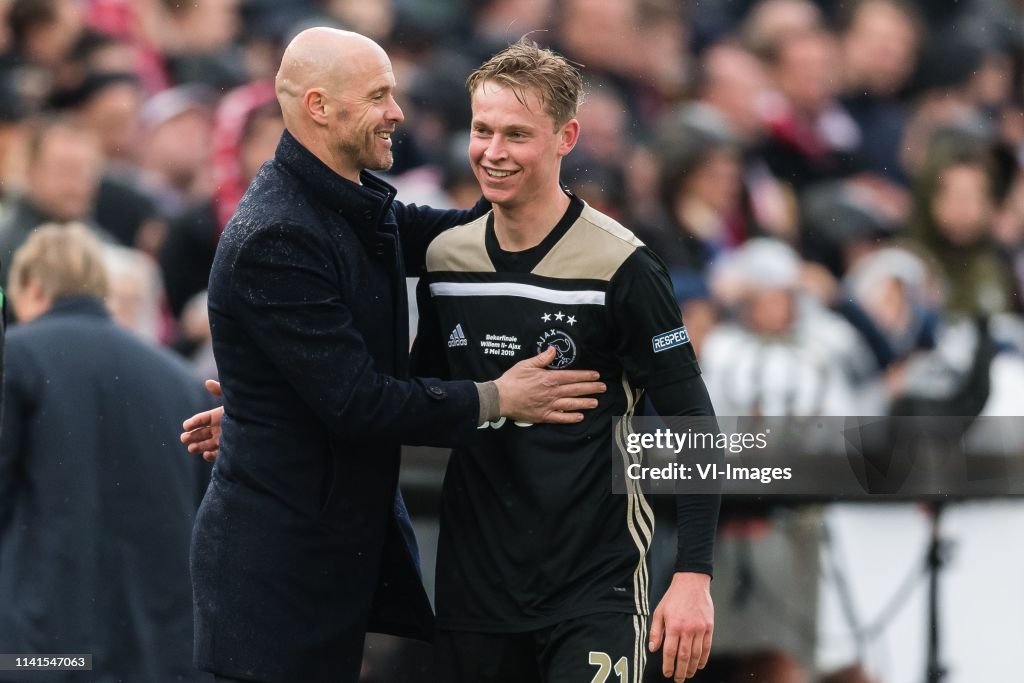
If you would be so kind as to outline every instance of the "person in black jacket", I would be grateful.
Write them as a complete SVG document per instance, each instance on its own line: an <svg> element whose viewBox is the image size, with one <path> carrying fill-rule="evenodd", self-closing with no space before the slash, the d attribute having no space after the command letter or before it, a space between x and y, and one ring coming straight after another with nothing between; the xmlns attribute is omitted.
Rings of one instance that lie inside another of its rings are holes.
<svg viewBox="0 0 1024 683"><path fill-rule="evenodd" d="M483 210L443 212L396 202L393 188L364 169L385 170L392 164L391 135L404 116L394 99L395 81L387 55L375 42L353 33L316 27L299 34L287 48L275 83L286 127L273 160L259 171L221 237L210 278L209 307L213 342L224 398L220 453L194 528L192 551L197 666L227 678L275 683L335 683L357 680L367 630L430 639L433 614L416 570L415 555L395 510L401 444L452 446L473 434L482 423L504 415L521 421L574 423L597 401L578 397L603 391L596 372L543 370L554 358L553 350L522 362L494 382L408 379L406 275L422 271L427 243L446 227L463 223ZM207 415L195 437L192 450L202 450L202 436L217 418Z"/></svg>
<svg viewBox="0 0 1024 683"><path fill-rule="evenodd" d="M0 442L0 653L93 654L93 669L85 678L98 683L121 681L207 681L210 677L193 669L190 646L193 628L187 558L193 518L209 479L209 466L179 457L174 439L182 411L202 410L211 404L198 379L178 356L149 344L114 323L103 304L107 280L100 244L86 227L80 225L39 228L16 253L11 269L11 300L20 321L7 338L7 371L4 380L5 406ZM5 672L0 672L2 683L31 680L49 683L84 680L82 672Z"/></svg>

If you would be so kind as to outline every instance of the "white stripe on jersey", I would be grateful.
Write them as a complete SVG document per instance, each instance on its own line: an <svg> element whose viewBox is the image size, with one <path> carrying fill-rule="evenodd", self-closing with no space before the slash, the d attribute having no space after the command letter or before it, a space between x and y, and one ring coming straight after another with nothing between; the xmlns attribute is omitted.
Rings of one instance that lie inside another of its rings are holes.
<svg viewBox="0 0 1024 683"><path fill-rule="evenodd" d="M646 616L640 615L634 615L633 619L635 635L633 667L632 665L633 676L632 680L636 683L642 683L647 661L647 620Z"/></svg>
<svg viewBox="0 0 1024 683"><path fill-rule="evenodd" d="M505 282L483 283L460 283L444 282L431 284L429 288L432 296L510 296L531 299L556 304L581 304L604 305L606 296L604 292L593 290L583 290L565 291L518 283Z"/></svg>
<svg viewBox="0 0 1024 683"><path fill-rule="evenodd" d="M637 482L626 477L627 499L627 527L638 550L638 563L633 575L634 605L638 614L649 614L649 579L646 561L646 557L651 545L653 534L653 514ZM641 456L629 454L625 446L626 440L625 435L630 431L630 421L638 399L624 374L622 380L627 399L627 405L624 416L615 433L615 442L624 462L625 472L631 464L638 464ZM650 517L645 517L645 511Z"/></svg>
<svg viewBox="0 0 1024 683"><path fill-rule="evenodd" d="M633 618L634 631L635 635L632 664L632 680L638 683L640 683L641 679L639 673L639 664L640 660L643 636L640 626L639 615L634 615Z"/></svg>

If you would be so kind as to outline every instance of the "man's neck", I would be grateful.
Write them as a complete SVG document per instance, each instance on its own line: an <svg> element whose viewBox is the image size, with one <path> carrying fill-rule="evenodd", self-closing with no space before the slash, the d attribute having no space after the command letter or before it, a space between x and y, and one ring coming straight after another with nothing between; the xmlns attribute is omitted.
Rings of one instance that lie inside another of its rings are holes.
<svg viewBox="0 0 1024 683"><path fill-rule="evenodd" d="M323 137L305 132L290 131L297 142L304 147L338 175L357 184L361 184L360 175L362 169L354 169L349 166L346 159L340 159Z"/></svg>
<svg viewBox="0 0 1024 683"><path fill-rule="evenodd" d="M569 206L571 200L560 187L555 185L552 191L545 197L516 206L508 206L494 205L494 221L495 235L502 250L513 252L523 251L540 244L562 218Z"/></svg>

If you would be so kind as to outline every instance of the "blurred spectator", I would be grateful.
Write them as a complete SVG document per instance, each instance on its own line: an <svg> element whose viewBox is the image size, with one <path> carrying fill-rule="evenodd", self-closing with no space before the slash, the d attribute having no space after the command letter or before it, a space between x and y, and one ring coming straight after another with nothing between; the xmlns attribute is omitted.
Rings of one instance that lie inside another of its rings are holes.
<svg viewBox="0 0 1024 683"><path fill-rule="evenodd" d="M146 140L141 156L141 165L151 184L157 189L160 208L163 215L172 216L208 198L212 192L211 157L213 129L213 113L210 106L210 93L205 87L189 85L166 90L148 99L141 112L142 132Z"/></svg>
<svg viewBox="0 0 1024 683"><path fill-rule="evenodd" d="M858 125L861 137L860 153L864 158L867 169L897 181L906 182L899 158L899 145L907 119L906 108L897 98L904 90L917 65L917 53L922 40L924 24L915 8L904 0L861 0L844 6L841 35L843 94L842 102Z"/></svg>
<svg viewBox="0 0 1024 683"><path fill-rule="evenodd" d="M643 229L639 235L665 261L679 299L701 284L713 259L721 252L735 247L745 239L749 229L741 212L742 170L739 150L720 120L702 120L703 111L689 108L680 112L659 131L657 147L661 169L659 191L664 217L663 228L659 230Z"/></svg>
<svg viewBox="0 0 1024 683"><path fill-rule="evenodd" d="M471 16L471 33L473 37L470 58L478 64L516 40L519 36L549 29L554 25L555 5L554 0L472 0L467 3ZM532 38L539 40L540 36L534 34Z"/></svg>
<svg viewBox="0 0 1024 683"><path fill-rule="evenodd" d="M664 108L681 97L688 82L691 70L688 43L689 34L683 18L681 5L671 0L566 0L561 4L558 19L558 42L567 55L586 66L590 76L614 82L627 97L633 119L642 125L653 125Z"/></svg>
<svg viewBox="0 0 1024 683"><path fill-rule="evenodd" d="M162 227L155 200L140 179L138 159L142 141L140 122L143 92L136 76L127 71L87 73L76 87L55 94L52 103L56 108L73 112L84 126L96 133L104 160L102 176L95 200L95 220L122 245L145 247L149 242L159 239Z"/></svg>
<svg viewBox="0 0 1024 683"><path fill-rule="evenodd" d="M242 52L232 42L241 24L240 0L159 0L163 11L160 16L160 43L172 84L196 83L219 89L227 89L244 83L246 79Z"/></svg>
<svg viewBox="0 0 1024 683"><path fill-rule="evenodd" d="M179 317L187 301L206 288L217 242L225 224L233 213L242 194L263 163L272 157L284 127L281 111L270 84L256 83L236 90L225 97L215 115L216 125L213 135L215 142L217 191L213 196L187 210L170 222L167 239L160 253L159 260L172 313Z"/></svg>
<svg viewBox="0 0 1024 683"><path fill-rule="evenodd" d="M733 317L713 328L704 341L701 357L702 372L717 415L790 417L882 414L885 404L874 358L853 327L802 290L803 265L794 250L780 241L755 237L715 263L710 281L715 299ZM811 663L815 636L800 625L813 621L818 598L815 581L818 570L820 519L814 507L792 515L766 514L764 509L749 501L723 510L724 523L716 543L716 583L725 579L715 590L716 618L723 629L717 640L721 652L780 647L799 654L800 660L774 650L744 656L730 681L809 681L808 673L800 661ZM785 607L777 592L801 594L800 605ZM766 632L765 624L781 624L781 632ZM829 448L823 441L814 448Z"/></svg>
<svg viewBox="0 0 1024 683"><path fill-rule="evenodd" d="M24 194L10 203L0 224L0 282L6 282L10 262L14 252L38 225L49 222L63 223L73 221L91 222L94 210L94 202L101 171L102 161L98 140L92 132L70 119L48 118L34 121L27 140L27 174Z"/></svg>
<svg viewBox="0 0 1024 683"><path fill-rule="evenodd" d="M748 48L763 58L767 57L778 50L780 44L790 36L810 33L824 29L824 17L820 8L809 0L762 0L752 6L742 24L741 33L743 41Z"/></svg>
<svg viewBox="0 0 1024 683"><path fill-rule="evenodd" d="M797 210L796 199L789 185L781 183L775 178L761 153L761 145L767 133L767 116L778 106L777 102L780 95L776 92L760 59L736 42L724 40L709 47L702 56L696 85L698 101L710 107L721 116L743 150L744 182L746 190L747 218L757 227L767 233L789 241L795 241L797 227Z"/></svg>
<svg viewBox="0 0 1024 683"><path fill-rule="evenodd" d="M24 139L27 127L28 115L27 107L18 88L16 72L0 71L0 201L6 201L15 193L25 174L25 148Z"/></svg>
<svg viewBox="0 0 1024 683"><path fill-rule="evenodd" d="M393 0L377 0L370 2L363 0L320 0L323 10L343 27L366 36L378 42L383 42L390 34L395 22L395 9Z"/></svg>
<svg viewBox="0 0 1024 683"><path fill-rule="evenodd" d="M109 162L135 162L140 144L140 123L139 118L143 102L143 93L135 76L127 72L94 72L86 75L76 88L62 93L54 104L56 108L76 110L83 124L97 134L104 158Z"/></svg>
<svg viewBox="0 0 1024 683"><path fill-rule="evenodd" d="M99 243L83 226L40 228L17 253L12 269L13 300L22 323L7 336L7 373L4 379L5 408L0 439L0 604L0 651L92 653L102 674L93 680L190 681L209 680L191 666L192 618L187 562L192 520L209 475L201 460L183 457L177 437L182 416L209 407L205 392L186 366L172 356L113 324L102 303L107 284ZM49 681L77 681L79 673L48 676ZM0 682L24 681L23 675L0 672Z"/></svg>
<svg viewBox="0 0 1024 683"><path fill-rule="evenodd" d="M984 137L991 134L990 124L984 117L962 94L959 90L951 88L937 88L921 92L916 99L916 105L908 120L900 147L900 158L904 170L909 177L915 178L923 172L931 141L937 132L944 129L956 129L966 134Z"/></svg>
<svg viewBox="0 0 1024 683"><path fill-rule="evenodd" d="M856 415L879 414L878 396L865 390L874 379L875 360L852 326L814 299L800 294L801 263L795 252L781 242L762 238L750 240L715 267L711 288L717 300L734 312L735 320L718 325L707 337L701 361L704 377L718 415Z"/></svg>
<svg viewBox="0 0 1024 683"><path fill-rule="evenodd" d="M251 0L242 4L241 10L242 28L240 35L243 62L247 79L253 81L272 80L275 76L281 61L285 45L294 33L294 27L308 14L309 8L302 2L279 3L272 0Z"/></svg>
<svg viewBox="0 0 1024 683"><path fill-rule="evenodd" d="M0 55L6 54L11 49L11 33L9 15L12 3L12 0L0 0Z"/></svg>
<svg viewBox="0 0 1024 683"><path fill-rule="evenodd" d="M983 140L955 131L943 131L933 137L925 167L915 182L911 233L916 244L938 263L946 283L945 310L962 314L989 313L1021 310L1017 289L1008 257L993 240L993 224L997 202L993 160Z"/></svg>
<svg viewBox="0 0 1024 683"><path fill-rule="evenodd" d="M86 6L86 22L91 31L107 36L117 41L118 45L109 47L97 46L99 55L89 54L86 71L124 71L126 67L138 76L146 93L151 94L168 87L168 78L164 68L164 59L158 50L167 27L162 6L158 0L147 0L141 3L134 0L89 0ZM91 48L86 44L84 48L88 52ZM77 50L83 47L81 42Z"/></svg>
<svg viewBox="0 0 1024 683"><path fill-rule="evenodd" d="M14 51L23 60L56 70L68 55L78 39L83 28L81 6L77 0L12 0L7 14Z"/></svg>
<svg viewBox="0 0 1024 683"><path fill-rule="evenodd" d="M103 256L109 284L106 303L113 320L122 327L131 331L150 343L158 344L165 338L162 311L163 289L158 268L147 255L137 250L115 245L104 245Z"/></svg>
<svg viewBox="0 0 1024 683"><path fill-rule="evenodd" d="M799 190L812 181L849 175L859 169L853 154L862 141L856 124L838 100L839 84L837 77L840 62L836 39L822 29L798 33L785 33L769 48L765 48L764 57L772 80L782 97L774 101L773 109L767 115L770 135L762 153L772 171L779 179L792 184Z"/></svg>
<svg viewBox="0 0 1024 683"><path fill-rule="evenodd" d="M191 351L187 356L195 372L196 376L216 380L219 376L213 349L207 300L207 291L203 290L187 302L181 314L179 321L180 339L186 341ZM180 342L176 349L182 351Z"/></svg>
<svg viewBox="0 0 1024 683"><path fill-rule="evenodd" d="M805 258L821 264L835 277L840 277L863 256L877 249L880 240L891 237L906 220L906 210L902 200L896 210L887 211L885 199L872 184L850 180L837 180L817 183L808 187L800 198L802 231L801 250Z"/></svg>
<svg viewBox="0 0 1024 683"><path fill-rule="evenodd" d="M577 117L583 130L588 131L570 156L563 161L562 180L581 198L599 211L623 220L629 209L627 200L623 165L629 154L631 145L629 112L624 99L612 83L597 81L588 86L586 98L579 109Z"/></svg>
<svg viewBox="0 0 1024 683"><path fill-rule="evenodd" d="M941 304L941 292L934 273L930 272L923 260L909 251L895 247L886 247L866 256L855 264L844 277L843 286L850 297L871 319L884 336L894 358L904 357L914 349L931 346L928 340L934 333L936 314Z"/></svg>
<svg viewBox="0 0 1024 683"><path fill-rule="evenodd" d="M768 115L770 135L762 152L770 168L780 180L790 183L799 191L811 182L850 175L860 169L855 153L862 141L858 126L838 101L839 82L836 77L840 64L836 42L832 35L824 31L814 31L783 36L766 57L770 74L782 98Z"/></svg>
<svg viewBox="0 0 1024 683"><path fill-rule="evenodd" d="M837 309L857 330L874 355L877 365L885 374L885 402L902 392L906 360L919 351L931 349L935 346L941 303L941 291L935 275L921 258L906 249L887 247L864 256L852 267L843 280L843 298L837 305Z"/></svg>
<svg viewBox="0 0 1024 683"><path fill-rule="evenodd" d="M471 208L478 200L481 194L480 187L473 173L467 157L466 151L468 144L468 133L454 138L447 156L442 165L442 176L441 187L447 199L443 204L455 208Z"/></svg>
<svg viewBox="0 0 1024 683"><path fill-rule="evenodd" d="M126 39L89 29L81 34L70 56L73 66L81 68L83 74L120 74L127 73L138 76L136 69L142 56L138 47Z"/></svg>
<svg viewBox="0 0 1024 683"><path fill-rule="evenodd" d="M725 119L733 134L746 145L757 144L766 132L766 116L773 105L772 100L777 96L762 61L740 44L733 41L724 40L709 47L702 55L699 64L700 68L695 86L698 98L719 112Z"/></svg>
<svg viewBox="0 0 1024 683"><path fill-rule="evenodd" d="M477 63L471 62L461 55L450 51L443 51L428 57L429 61L420 68L414 68L408 93L408 105L400 103L407 113L406 122L395 132L406 134L395 140L395 167L391 170L396 174L409 168L408 157L418 158L420 162L443 163L449 154L453 137L466 134L470 127L471 113L465 83L465 79ZM404 151L410 140L415 140L415 148L411 153ZM465 157L465 145L459 152Z"/></svg>
<svg viewBox="0 0 1024 683"><path fill-rule="evenodd" d="M921 42L924 25L915 7L905 0L858 0L843 7L841 42L843 58L843 77L846 89L853 94L868 94L884 98L898 96L907 84L917 65L917 53Z"/></svg>
<svg viewBox="0 0 1024 683"><path fill-rule="evenodd" d="M630 124L629 109L621 95L612 83L592 82L588 84L585 100L579 108L577 116L582 129L587 131L586 137L582 137L574 150L574 154L580 154L594 161L606 164L621 163L626 154L626 148L630 138L629 128Z"/></svg>

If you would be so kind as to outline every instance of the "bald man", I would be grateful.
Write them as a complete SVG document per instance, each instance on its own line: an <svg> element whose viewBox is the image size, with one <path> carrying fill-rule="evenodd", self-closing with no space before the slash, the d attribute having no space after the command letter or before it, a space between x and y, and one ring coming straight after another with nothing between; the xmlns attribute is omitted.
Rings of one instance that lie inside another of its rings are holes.
<svg viewBox="0 0 1024 683"><path fill-rule="evenodd" d="M404 117L394 98L395 80L386 53L372 41L353 33L320 28L302 32L286 49L276 84L286 126L274 158L263 167L241 201L218 246L209 284L209 314L225 406L223 417L208 414L191 438L193 450L203 451L203 438L220 429L220 452L194 528L191 559L195 607L197 665L225 679L273 683L340 683L357 680L366 630L430 639L434 618L417 571L414 547L397 491L400 444L454 446L475 433L479 425L505 416L522 422L576 423L597 401L583 396L605 390L592 371L546 371L554 350L518 364L492 383L408 378L406 274L423 270L427 243L443 229L470 221L486 209L447 212L397 203L394 188L366 170L386 170L392 164L391 135Z"/></svg>

